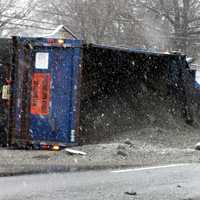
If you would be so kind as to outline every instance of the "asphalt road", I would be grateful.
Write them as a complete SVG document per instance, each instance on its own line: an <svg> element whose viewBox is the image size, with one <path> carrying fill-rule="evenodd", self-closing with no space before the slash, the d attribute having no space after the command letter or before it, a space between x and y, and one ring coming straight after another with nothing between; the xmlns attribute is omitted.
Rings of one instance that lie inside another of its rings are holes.
<svg viewBox="0 0 200 200"><path fill-rule="evenodd" d="M131 200L136 199L151 200L169 200L174 199L183 200L200 200L200 165L196 164L191 164L189 165L185 165L145 168L116 171L95 171L57 174L35 175L23 176L0 178L0 200L69 200L109 200L113 199L118 200ZM127 192L131 194L126 194Z"/></svg>

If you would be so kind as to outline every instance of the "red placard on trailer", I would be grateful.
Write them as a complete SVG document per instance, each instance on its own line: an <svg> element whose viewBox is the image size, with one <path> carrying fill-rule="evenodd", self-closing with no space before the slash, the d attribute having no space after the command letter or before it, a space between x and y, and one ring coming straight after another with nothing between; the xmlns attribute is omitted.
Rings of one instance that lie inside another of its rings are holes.
<svg viewBox="0 0 200 200"><path fill-rule="evenodd" d="M32 85L31 104L31 114L36 115L48 115L49 113L50 94L50 87L51 77L50 73L33 73L32 80Z"/></svg>

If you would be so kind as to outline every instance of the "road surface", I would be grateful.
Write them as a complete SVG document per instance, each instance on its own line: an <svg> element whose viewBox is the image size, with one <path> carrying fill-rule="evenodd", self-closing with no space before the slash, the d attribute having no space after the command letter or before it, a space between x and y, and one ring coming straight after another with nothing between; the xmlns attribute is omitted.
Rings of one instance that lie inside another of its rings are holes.
<svg viewBox="0 0 200 200"><path fill-rule="evenodd" d="M150 200L169 200L173 199L182 200L200 200L200 165L196 164L184 164L182 165L159 166L155 167L134 169L110 171L111 170L67 173L56 174L36 175L23 176L0 178L0 200L64 200L112 200L110 199L119 200L131 200L135 199Z"/></svg>

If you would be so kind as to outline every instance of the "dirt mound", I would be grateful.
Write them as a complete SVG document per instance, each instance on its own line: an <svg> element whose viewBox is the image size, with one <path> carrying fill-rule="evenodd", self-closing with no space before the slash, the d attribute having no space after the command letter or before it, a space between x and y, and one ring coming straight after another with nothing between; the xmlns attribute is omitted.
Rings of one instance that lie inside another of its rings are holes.
<svg viewBox="0 0 200 200"><path fill-rule="evenodd" d="M166 130L175 130L180 131L184 129L185 122L181 115L181 110L177 102L173 98L166 96L160 95L157 93L146 89L140 93L136 96L132 95L127 96L127 93L121 93L113 96L109 98L102 99L87 105L89 107L85 107L84 113L85 117L82 122L85 134L85 138L90 142L107 142L111 141L125 137L132 137L131 134L135 135L138 131L141 133L150 128L160 128L159 131ZM152 130L155 134L157 129L153 129L150 131L146 131L152 134ZM128 136L123 133L126 132L130 131ZM147 133L143 133L144 137Z"/></svg>
<svg viewBox="0 0 200 200"><path fill-rule="evenodd" d="M82 74L81 103L81 137L85 143L111 142L117 138L126 137L124 133L129 132L129 137L132 137L142 130L153 128L162 130L166 130L166 134L171 130L176 134L179 132L185 132L189 131L186 122L193 126L194 116L192 111L193 99L193 78L187 68L187 64L184 56L172 55L165 55L134 53L130 53L119 51L114 51L107 49L90 48L86 51Z"/></svg>

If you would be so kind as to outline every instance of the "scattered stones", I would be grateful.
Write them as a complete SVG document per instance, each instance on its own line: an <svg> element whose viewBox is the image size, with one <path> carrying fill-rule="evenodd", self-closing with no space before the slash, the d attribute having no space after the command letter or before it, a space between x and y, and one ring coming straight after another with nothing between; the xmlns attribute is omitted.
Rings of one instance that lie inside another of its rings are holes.
<svg viewBox="0 0 200 200"><path fill-rule="evenodd" d="M117 147L117 155L119 155L123 157L127 157L128 155L126 151L126 145L124 144L119 144Z"/></svg>
<svg viewBox="0 0 200 200"><path fill-rule="evenodd" d="M128 191L124 193L127 195L134 196L138 195L137 194L137 193L133 191Z"/></svg>
<svg viewBox="0 0 200 200"><path fill-rule="evenodd" d="M181 188L181 185L177 185L177 188Z"/></svg>
<svg viewBox="0 0 200 200"><path fill-rule="evenodd" d="M196 150L200 151L200 142L195 145L195 150Z"/></svg>
<svg viewBox="0 0 200 200"><path fill-rule="evenodd" d="M132 141L130 139L126 139L124 142L125 144L131 146L132 148L133 144Z"/></svg>
<svg viewBox="0 0 200 200"><path fill-rule="evenodd" d="M117 155L119 155L123 157L127 157L128 155L125 151L121 150L118 150L117 153Z"/></svg>

